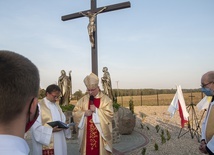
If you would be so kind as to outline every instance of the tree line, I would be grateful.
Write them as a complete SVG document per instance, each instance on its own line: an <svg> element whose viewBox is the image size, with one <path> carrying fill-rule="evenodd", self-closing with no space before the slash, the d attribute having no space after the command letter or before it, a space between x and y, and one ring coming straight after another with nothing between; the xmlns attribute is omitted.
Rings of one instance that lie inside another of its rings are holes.
<svg viewBox="0 0 214 155"><path fill-rule="evenodd" d="M177 89L113 89L113 93L114 97L125 96L138 96L147 95L164 94L173 94L175 93ZM72 99L77 100L78 100L84 95L85 95L86 92L83 92L80 90L77 91L72 94ZM183 93L189 93L200 92L200 91L199 87L198 89L182 89ZM40 89L39 93L39 97L40 99L45 97L45 91L44 89Z"/></svg>
<svg viewBox="0 0 214 155"><path fill-rule="evenodd" d="M114 97L125 96L138 96L147 95L164 94L176 94L174 93L178 90L176 89L113 89L113 93ZM85 93L84 93L80 90L76 91L72 96L74 97L72 98L77 100L81 98ZM200 91L199 87L198 89L182 89L183 93L189 93L200 92Z"/></svg>
<svg viewBox="0 0 214 155"><path fill-rule="evenodd" d="M113 94L116 96L133 96L148 95L163 94L173 94L178 90L176 89L113 89ZM200 91L199 87L198 89L182 89L183 93L198 92Z"/></svg>

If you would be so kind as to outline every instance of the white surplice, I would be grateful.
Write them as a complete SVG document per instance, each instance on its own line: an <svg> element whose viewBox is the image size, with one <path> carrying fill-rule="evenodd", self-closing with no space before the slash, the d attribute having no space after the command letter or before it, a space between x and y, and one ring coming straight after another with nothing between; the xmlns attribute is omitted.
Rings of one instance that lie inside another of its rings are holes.
<svg viewBox="0 0 214 155"><path fill-rule="evenodd" d="M0 135L0 155L28 155L30 151L29 148L29 147L26 141L22 138L16 136L8 135Z"/></svg>
<svg viewBox="0 0 214 155"><path fill-rule="evenodd" d="M32 141L33 149L33 155L42 155L42 145L49 145L51 139L51 135L53 134L54 138L54 151L55 155L67 155L67 147L66 138L71 138L71 132L70 128L68 129L57 132L52 133L52 128L53 127L50 127L42 126L41 115L39 115L39 117L31 128ZM59 111L55 103L50 102L50 101L45 98L44 99L45 103L50 110L52 115L52 120L55 121L60 121L65 122L66 119L64 114L60 115ZM40 105L39 108L40 110ZM62 115L62 120L61 118Z"/></svg>

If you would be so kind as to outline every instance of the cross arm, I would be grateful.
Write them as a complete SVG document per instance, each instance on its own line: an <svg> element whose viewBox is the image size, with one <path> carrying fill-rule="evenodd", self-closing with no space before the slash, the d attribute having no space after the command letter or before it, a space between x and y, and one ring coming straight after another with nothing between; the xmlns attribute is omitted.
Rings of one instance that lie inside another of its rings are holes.
<svg viewBox="0 0 214 155"><path fill-rule="evenodd" d="M106 6L107 8L100 13L102 13L106 12L113 11L121 9L129 8L131 6L130 2L122 2L124 3L120 3L112 5ZM78 18L83 17L83 15L78 12L79 13L75 13L63 16L61 18L62 21L65 21ZM94 9L96 10L92 12L97 12L102 9L104 8L102 7L98 7L100 8ZM85 10L87 11L82 11L83 14L87 14L88 11L92 11L90 10Z"/></svg>
<svg viewBox="0 0 214 155"><path fill-rule="evenodd" d="M101 13L112 11L119 10L119 9L123 9L131 7L131 6L130 2L122 2L124 3L120 3L112 5L106 6L107 8L102 12ZM99 7L101 8L96 9L96 11L98 11L104 7Z"/></svg>

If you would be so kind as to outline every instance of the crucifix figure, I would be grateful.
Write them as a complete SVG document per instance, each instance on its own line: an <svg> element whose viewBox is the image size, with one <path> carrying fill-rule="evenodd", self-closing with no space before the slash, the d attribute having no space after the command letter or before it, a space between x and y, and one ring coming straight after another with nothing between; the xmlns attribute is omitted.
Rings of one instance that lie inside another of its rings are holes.
<svg viewBox="0 0 214 155"><path fill-rule="evenodd" d="M91 42L91 46L94 47L94 33L96 30L96 26L95 22L97 14L101 12L107 8L105 7L99 11L95 13L93 13L89 11L88 10L87 14L85 14L81 12L79 13L82 14L84 16L88 17L89 19L89 23L87 29L88 27L88 31L90 42Z"/></svg>
<svg viewBox="0 0 214 155"><path fill-rule="evenodd" d="M89 18L88 31L91 44L92 65L92 72L98 76L98 72L97 47L97 19L96 21L97 15L98 13L102 13L112 11L127 8L131 7L130 6L130 2L128 2L120 3L103 7L97 8L96 0L91 0L91 9L89 10L84 11L67 15L61 17L62 21L65 21L82 17L87 17Z"/></svg>

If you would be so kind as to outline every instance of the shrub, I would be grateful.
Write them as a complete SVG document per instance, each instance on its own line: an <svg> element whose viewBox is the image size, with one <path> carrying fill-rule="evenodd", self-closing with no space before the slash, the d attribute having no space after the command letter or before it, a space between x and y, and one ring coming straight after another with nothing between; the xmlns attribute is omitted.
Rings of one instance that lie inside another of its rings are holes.
<svg viewBox="0 0 214 155"><path fill-rule="evenodd" d="M155 151L159 150L158 149L158 144L156 142L154 145Z"/></svg>
<svg viewBox="0 0 214 155"><path fill-rule="evenodd" d="M71 104L69 105L63 105L65 106L61 105L60 106L63 112L69 111L73 111L73 110L75 106Z"/></svg>
<svg viewBox="0 0 214 155"><path fill-rule="evenodd" d="M156 125L155 128L157 132L158 133L160 129L160 126L158 125Z"/></svg>
<svg viewBox="0 0 214 155"><path fill-rule="evenodd" d="M143 148L141 153L143 154L141 155L145 155L146 153L146 148Z"/></svg>
<svg viewBox="0 0 214 155"><path fill-rule="evenodd" d="M129 102L129 108L132 113L133 115L134 113L134 107L133 98L131 98Z"/></svg>
<svg viewBox="0 0 214 155"><path fill-rule="evenodd" d="M116 102L113 102L113 108L116 109L117 112L118 110L120 106L121 105Z"/></svg>
<svg viewBox="0 0 214 155"><path fill-rule="evenodd" d="M141 128L144 129L144 126L141 122Z"/></svg>
<svg viewBox="0 0 214 155"><path fill-rule="evenodd" d="M166 139L164 135L161 135L161 142L162 144L166 143Z"/></svg>
<svg viewBox="0 0 214 155"><path fill-rule="evenodd" d="M166 143L166 139L164 135L164 130L162 128L161 133L161 142L162 144Z"/></svg>
<svg viewBox="0 0 214 155"><path fill-rule="evenodd" d="M168 130L166 130L167 140L170 140L171 138L171 136Z"/></svg>
<svg viewBox="0 0 214 155"><path fill-rule="evenodd" d="M146 128L147 126L147 130L151 130L150 129L147 125Z"/></svg>

